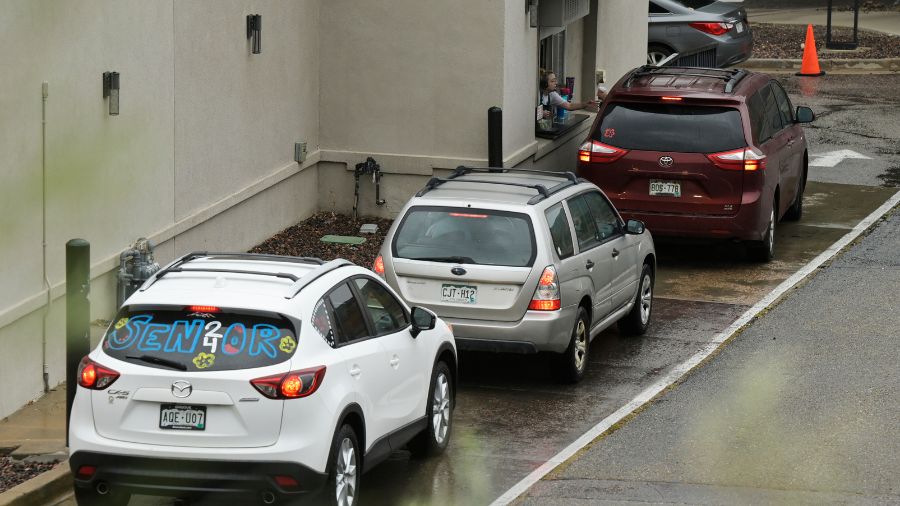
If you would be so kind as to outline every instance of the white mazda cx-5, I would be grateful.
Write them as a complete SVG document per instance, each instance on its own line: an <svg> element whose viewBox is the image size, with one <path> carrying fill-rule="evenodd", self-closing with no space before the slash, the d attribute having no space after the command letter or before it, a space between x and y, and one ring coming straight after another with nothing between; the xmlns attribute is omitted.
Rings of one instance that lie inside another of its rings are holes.
<svg viewBox="0 0 900 506"><path fill-rule="evenodd" d="M440 454L449 442L457 372L456 349L451 329L426 309L408 306L372 272L346 261L233 253L191 253L167 265L127 299L98 346L82 360L69 428L70 462L78 504L127 504L132 493L192 497L218 492L229 493L229 502L289 503L320 492L330 504L349 506L358 502L361 473L404 445L415 455Z"/></svg>

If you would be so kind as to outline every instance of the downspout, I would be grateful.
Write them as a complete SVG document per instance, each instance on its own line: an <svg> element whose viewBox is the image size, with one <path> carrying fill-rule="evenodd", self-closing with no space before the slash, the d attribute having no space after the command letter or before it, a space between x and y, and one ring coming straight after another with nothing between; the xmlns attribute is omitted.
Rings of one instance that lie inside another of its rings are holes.
<svg viewBox="0 0 900 506"><path fill-rule="evenodd" d="M41 160L42 166L42 265L44 288L46 292L46 303L43 314L42 323L42 372L44 391L45 393L49 392L49 369L47 361L47 323L51 307L52 300L51 295L51 288L48 276L47 265L47 236L46 213L47 215L46 184L46 111L49 83L45 81L42 84L42 156Z"/></svg>

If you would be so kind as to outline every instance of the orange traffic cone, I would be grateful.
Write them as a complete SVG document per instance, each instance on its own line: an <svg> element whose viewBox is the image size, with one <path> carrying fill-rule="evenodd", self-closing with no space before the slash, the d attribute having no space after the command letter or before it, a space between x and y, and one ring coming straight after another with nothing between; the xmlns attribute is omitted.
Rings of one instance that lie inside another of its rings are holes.
<svg viewBox="0 0 900 506"><path fill-rule="evenodd" d="M825 75L825 72L820 70L817 56L812 24L808 24L803 57L800 72L796 73L797 76L820 76Z"/></svg>

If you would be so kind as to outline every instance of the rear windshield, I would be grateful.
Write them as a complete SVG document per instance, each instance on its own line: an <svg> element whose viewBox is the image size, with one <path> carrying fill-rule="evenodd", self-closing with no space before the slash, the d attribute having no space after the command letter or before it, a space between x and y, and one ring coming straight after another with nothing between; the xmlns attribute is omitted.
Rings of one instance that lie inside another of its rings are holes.
<svg viewBox="0 0 900 506"><path fill-rule="evenodd" d="M230 312L210 312L163 309L150 310L123 308L110 326L102 341L102 348L106 354L118 359L150 367L185 370L190 372L247 369L267 366L285 361L293 355L297 345L296 333L291 322L278 315L245 314Z"/></svg>
<svg viewBox="0 0 900 506"><path fill-rule="evenodd" d="M658 104L613 103L606 110L599 128L595 131L595 139L612 146L633 150L703 153L711 153L746 147L739 110L725 107Z"/></svg>
<svg viewBox="0 0 900 506"><path fill-rule="evenodd" d="M392 251L395 258L400 258L475 264L524 267L532 264L535 254L535 241L530 219L524 214L492 210L442 207L413 207L406 215L400 225L393 242Z"/></svg>

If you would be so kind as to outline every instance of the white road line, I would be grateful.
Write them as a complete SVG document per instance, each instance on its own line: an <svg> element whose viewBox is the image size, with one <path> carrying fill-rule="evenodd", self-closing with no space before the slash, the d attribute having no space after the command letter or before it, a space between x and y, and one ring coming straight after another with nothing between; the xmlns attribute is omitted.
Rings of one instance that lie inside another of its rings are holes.
<svg viewBox="0 0 900 506"><path fill-rule="evenodd" d="M735 333L792 288L854 240L879 219L900 202L900 190L895 195L874 211L840 239L773 290L723 331L718 334L698 352L684 362L680 364L658 381L647 388L626 404L590 429L492 502L490 506L502 506L510 503L559 465L566 461L610 428L674 383L718 349Z"/></svg>

